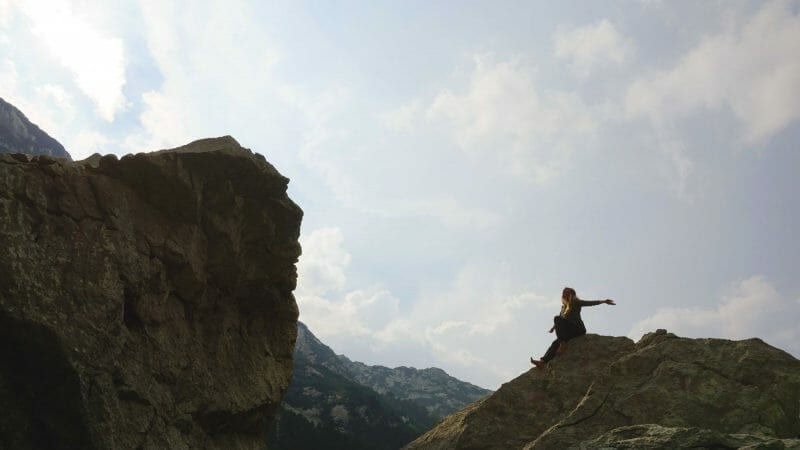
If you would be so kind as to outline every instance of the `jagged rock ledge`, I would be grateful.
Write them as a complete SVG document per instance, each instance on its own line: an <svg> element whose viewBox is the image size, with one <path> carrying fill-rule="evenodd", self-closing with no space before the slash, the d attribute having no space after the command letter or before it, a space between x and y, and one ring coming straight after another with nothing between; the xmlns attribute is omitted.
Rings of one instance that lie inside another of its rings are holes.
<svg viewBox="0 0 800 450"><path fill-rule="evenodd" d="M302 211L286 195L288 180L261 156L242 148L231 136L198 141L177 149L122 157L96 155L79 163L44 156L0 155L0 411L0 448L214 448L237 449L264 448L268 425L290 380L298 310L292 292L296 284L296 262L301 252L298 241Z"/></svg>
<svg viewBox="0 0 800 450"><path fill-rule="evenodd" d="M637 344L624 337L588 335L570 341L567 351L553 360L546 370L532 369L504 385L493 394L445 418L434 428L406 447L410 449L473 449L670 448L732 448L767 445L771 448L800 448L800 360L757 339L734 341L719 339L689 339L659 330L644 336Z"/></svg>

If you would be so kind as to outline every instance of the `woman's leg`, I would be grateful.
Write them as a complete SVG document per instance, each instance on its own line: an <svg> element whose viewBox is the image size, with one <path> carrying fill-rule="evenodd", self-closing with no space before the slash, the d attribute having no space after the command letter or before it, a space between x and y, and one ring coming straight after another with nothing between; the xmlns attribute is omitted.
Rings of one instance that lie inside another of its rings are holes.
<svg viewBox="0 0 800 450"><path fill-rule="evenodd" d="M554 319L555 330L557 338L561 341L565 341L570 340L574 331L574 324L559 316L556 316Z"/></svg>
<svg viewBox="0 0 800 450"><path fill-rule="evenodd" d="M540 361L546 364L558 354L562 353L565 349L567 341L575 337L586 334L585 328L571 322L559 316L554 316L554 322L555 330L557 337L552 343ZM540 365L531 358L531 362L538 366Z"/></svg>
<svg viewBox="0 0 800 450"><path fill-rule="evenodd" d="M555 353L560 354L566 350L566 342L573 338L586 334L585 328L579 324L576 324L559 317L557 322L560 322L556 329L560 343Z"/></svg>
<svg viewBox="0 0 800 450"><path fill-rule="evenodd" d="M560 340L557 339L553 341L553 342L548 349L542 358L541 361L547 363L554 358L559 347Z"/></svg>
<svg viewBox="0 0 800 450"><path fill-rule="evenodd" d="M557 338L548 349L542 359L545 363L549 362L554 357L564 351L566 341L569 340L574 332L574 324L559 316L554 316L554 327Z"/></svg>

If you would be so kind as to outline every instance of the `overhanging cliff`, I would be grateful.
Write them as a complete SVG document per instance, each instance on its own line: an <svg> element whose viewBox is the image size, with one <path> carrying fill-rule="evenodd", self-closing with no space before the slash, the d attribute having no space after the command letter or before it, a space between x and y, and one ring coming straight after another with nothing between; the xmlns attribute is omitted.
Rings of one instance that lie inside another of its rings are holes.
<svg viewBox="0 0 800 450"><path fill-rule="evenodd" d="M264 448L267 429L290 379L298 310L293 296L302 212L286 195L288 181L261 156L239 146L232 137L201 140L177 149L122 157L97 155L82 162L21 155L0 155L0 410L0 448Z"/></svg>

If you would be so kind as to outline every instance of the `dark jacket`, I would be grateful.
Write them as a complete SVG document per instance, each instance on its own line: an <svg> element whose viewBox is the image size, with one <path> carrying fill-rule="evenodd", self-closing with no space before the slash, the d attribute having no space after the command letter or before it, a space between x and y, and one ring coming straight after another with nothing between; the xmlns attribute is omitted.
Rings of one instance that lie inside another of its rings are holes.
<svg viewBox="0 0 800 450"><path fill-rule="evenodd" d="M582 307L587 306L596 306L605 302L602 300L598 300L590 301L578 299L576 298L572 303L571 307L568 312L565 305L562 305L560 316L568 321L585 328L585 326L581 318L580 312Z"/></svg>

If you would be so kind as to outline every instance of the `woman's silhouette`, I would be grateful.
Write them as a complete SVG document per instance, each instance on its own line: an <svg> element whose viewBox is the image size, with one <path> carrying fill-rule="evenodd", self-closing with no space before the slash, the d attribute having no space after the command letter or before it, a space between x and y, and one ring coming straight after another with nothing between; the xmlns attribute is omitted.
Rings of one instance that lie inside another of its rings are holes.
<svg viewBox="0 0 800 450"><path fill-rule="evenodd" d="M560 314L554 317L554 324L549 331L551 333L555 330L557 338L550 346L541 360L534 360L531 356L531 363L538 368L544 367L551 359L565 350L567 341L575 337L586 334L586 329L580 315L581 308L585 306L593 306L601 304L616 305L612 299L590 301L578 299L575 290L569 287L565 287L562 292L562 306Z"/></svg>

